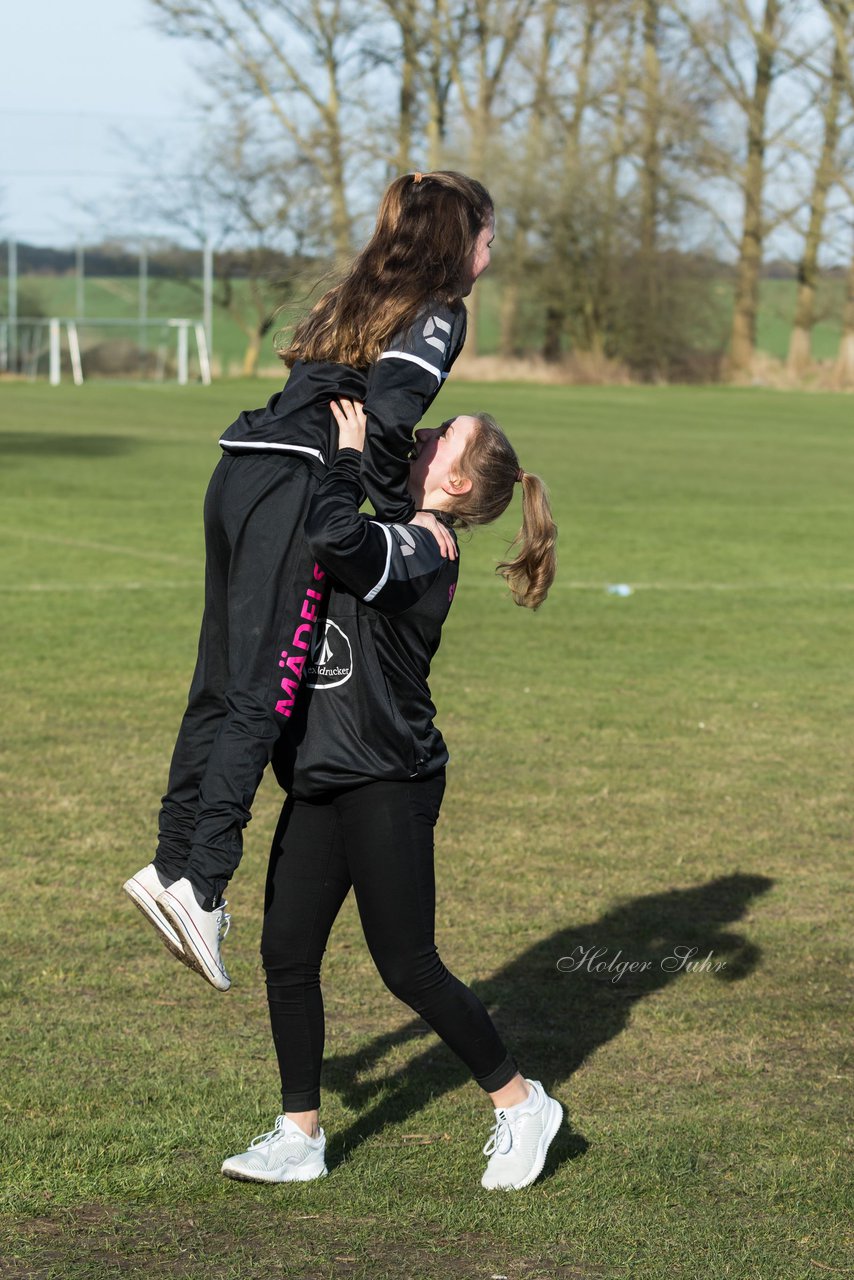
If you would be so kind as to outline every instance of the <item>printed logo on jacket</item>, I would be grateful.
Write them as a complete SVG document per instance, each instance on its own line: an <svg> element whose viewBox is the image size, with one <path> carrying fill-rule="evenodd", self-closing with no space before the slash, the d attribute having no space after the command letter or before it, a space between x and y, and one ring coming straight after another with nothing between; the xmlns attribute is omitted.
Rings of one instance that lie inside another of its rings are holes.
<svg viewBox="0 0 854 1280"><path fill-rule="evenodd" d="M334 622L327 619L323 631L315 636L310 656L305 669L307 687L314 689L332 688L342 684L350 679L353 669L352 647L346 633Z"/></svg>

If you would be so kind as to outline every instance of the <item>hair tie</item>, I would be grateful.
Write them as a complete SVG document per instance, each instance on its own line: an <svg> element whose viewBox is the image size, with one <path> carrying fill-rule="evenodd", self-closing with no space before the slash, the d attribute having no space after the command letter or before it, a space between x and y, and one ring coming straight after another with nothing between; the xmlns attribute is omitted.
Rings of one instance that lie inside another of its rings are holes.
<svg viewBox="0 0 854 1280"><path fill-rule="evenodd" d="M515 482L520 484L524 478L524 471L520 468L516 471Z"/></svg>
<svg viewBox="0 0 854 1280"><path fill-rule="evenodd" d="M413 178L414 184L418 184L422 181L423 175L421 172L414 172Z"/></svg>

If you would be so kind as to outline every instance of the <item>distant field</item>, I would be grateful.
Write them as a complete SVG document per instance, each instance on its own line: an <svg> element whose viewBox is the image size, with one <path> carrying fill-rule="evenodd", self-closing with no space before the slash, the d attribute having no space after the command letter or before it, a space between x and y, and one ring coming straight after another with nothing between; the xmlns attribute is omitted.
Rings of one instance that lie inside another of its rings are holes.
<svg viewBox="0 0 854 1280"><path fill-rule="evenodd" d="M786 357L795 301L795 284L790 281L763 281L758 338L759 348L778 358ZM93 318L135 318L138 307L138 288L136 279L89 278L85 287L85 314ZM149 282L148 312L151 317L199 316L201 309L200 282L183 283L153 278ZM843 281L829 280L821 284L818 307L820 319L814 330L813 348L816 359L833 358L838 347L844 289ZM76 284L73 277L24 276L21 280L22 292L38 306L42 314L74 315L76 307ZM225 373L239 373L247 339L233 317L221 308L214 309L214 357ZM479 348L482 355L496 352L498 344L498 299L494 281L486 279L481 284ZM718 332L726 336L731 302L730 286L721 284L717 292L721 318ZM272 334L265 341L261 364L274 365ZM300 309L299 305L283 310L281 324L286 325ZM238 281L234 284L238 296L246 293L246 282ZM129 328L126 335L135 339L136 330ZM536 339L536 321L532 332Z"/></svg>
<svg viewBox="0 0 854 1280"><path fill-rule="evenodd" d="M758 345L760 349L780 358L786 357L794 313L796 286L793 281L767 280L762 282L758 335ZM845 286L842 280L831 279L821 281L818 293L817 306L818 322L813 331L813 353L816 359L830 359L836 355L840 338Z"/></svg>
<svg viewBox="0 0 854 1280"><path fill-rule="evenodd" d="M524 1069L563 1098L569 1116L542 1181L521 1195L489 1196L478 1187L491 1111L454 1059L379 983L350 901L334 929L323 973L329 1027L322 1118L330 1138L330 1177L315 1185L268 1188L223 1180L219 1162L270 1126L279 1107L258 951L266 853L281 797L265 782L229 898L235 921L226 945L235 988L222 997L168 957L119 890L124 878L150 856L159 798L194 656L201 601L201 503L221 427L275 386L263 381L188 387L0 385L3 652L4 960L0 982L3 1124L0 1276L8 1280L797 1280L849 1274L853 1251L850 1184L851 1033L852 517L851 398L717 389L576 389L457 384L443 392L442 412L489 408L509 427L525 467L548 477L560 527L560 577L539 615L514 608L491 571L517 524L518 510L464 542L461 581L431 684L453 760L437 846L439 944L445 959L485 999ZM599 952L606 962L650 962L644 973L559 972L559 959ZM680 946L711 962L698 973L664 965ZM607 594L608 583L632 586L627 598Z"/></svg>

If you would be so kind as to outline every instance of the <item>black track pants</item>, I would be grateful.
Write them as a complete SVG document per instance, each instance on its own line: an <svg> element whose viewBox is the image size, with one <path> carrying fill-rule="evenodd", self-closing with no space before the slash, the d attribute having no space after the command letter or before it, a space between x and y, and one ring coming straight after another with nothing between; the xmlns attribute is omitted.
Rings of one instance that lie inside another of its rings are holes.
<svg viewBox="0 0 854 1280"><path fill-rule="evenodd" d="M254 796L277 739L286 726L301 681L302 663L309 653L315 618L326 585L304 543L302 528L317 479L308 463L280 453L224 455L214 472L205 498L205 603L196 666L170 769L168 790L162 801L156 867L172 879L186 874L207 899L215 900L237 867L242 851L242 831L248 821Z"/></svg>
<svg viewBox="0 0 854 1280"><path fill-rule="evenodd" d="M491 1093L510 1081L517 1070L481 1001L442 964L434 940L435 888L432 838L444 788L444 777L418 782L378 782L311 801L287 799L274 840L268 877L262 947L272 1031L281 1074L284 1111L303 1111L318 1108L324 1040L324 1016L320 982L321 961L333 922L352 884L368 947L379 972L389 989L423 1018L468 1067L481 1087Z"/></svg>

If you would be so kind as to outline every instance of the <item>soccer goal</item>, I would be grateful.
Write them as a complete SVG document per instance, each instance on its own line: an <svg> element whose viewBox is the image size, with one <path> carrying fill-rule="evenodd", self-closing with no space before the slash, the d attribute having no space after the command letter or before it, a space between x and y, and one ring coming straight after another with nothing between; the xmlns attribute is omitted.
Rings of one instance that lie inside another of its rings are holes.
<svg viewBox="0 0 854 1280"><path fill-rule="evenodd" d="M176 381L181 386L193 381L209 385L211 381L211 364L204 325L199 321L184 317L142 320L69 317L30 318L20 316L13 321L0 319L0 372L16 373L34 380L46 376L51 385L60 385L64 377L70 377L76 386L91 378L110 378L128 380Z"/></svg>

